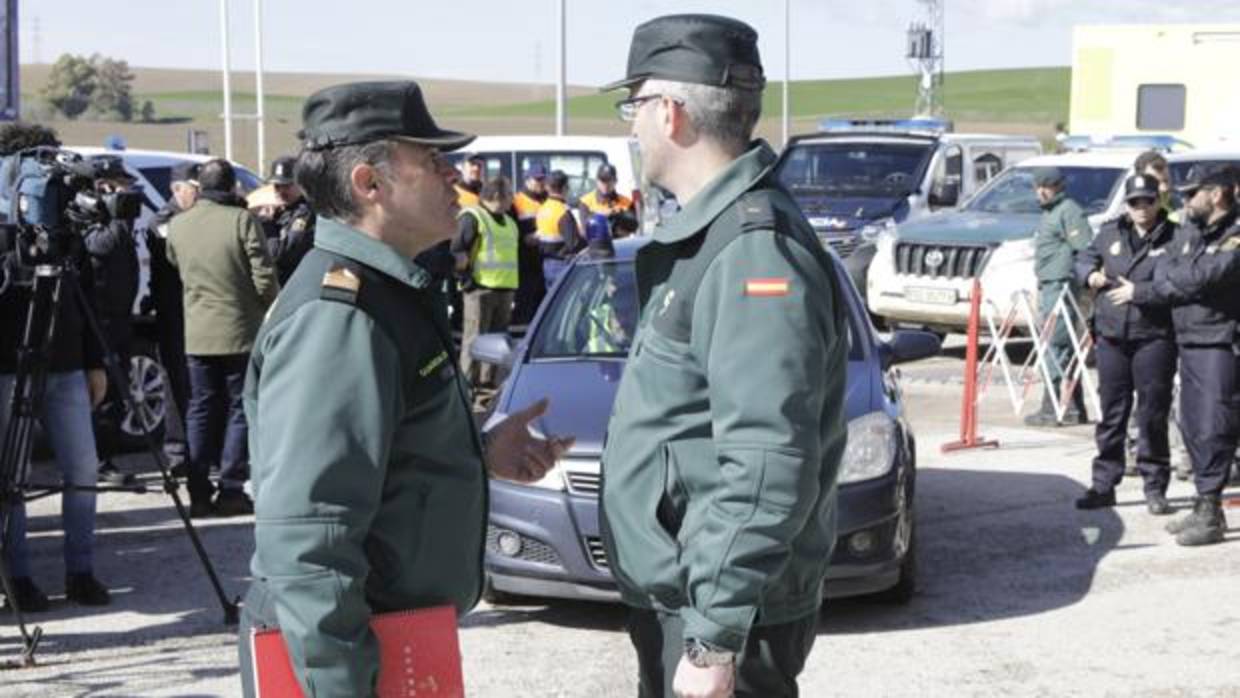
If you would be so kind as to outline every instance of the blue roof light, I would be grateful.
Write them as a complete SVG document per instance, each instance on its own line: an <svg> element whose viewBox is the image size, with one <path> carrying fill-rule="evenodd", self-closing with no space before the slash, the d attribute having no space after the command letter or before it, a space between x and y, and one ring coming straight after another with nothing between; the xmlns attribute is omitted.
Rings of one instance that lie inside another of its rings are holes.
<svg viewBox="0 0 1240 698"><path fill-rule="evenodd" d="M832 117L824 119L819 122L819 130L827 132L873 131L896 132L911 132L937 134L953 131L953 124L950 120L928 117L917 117L906 119L851 119Z"/></svg>

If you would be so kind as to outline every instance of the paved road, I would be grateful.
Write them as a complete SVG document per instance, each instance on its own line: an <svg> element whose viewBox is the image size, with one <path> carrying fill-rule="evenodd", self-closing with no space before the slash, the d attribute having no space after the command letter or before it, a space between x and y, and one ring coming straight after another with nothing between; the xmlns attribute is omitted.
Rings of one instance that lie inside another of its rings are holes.
<svg viewBox="0 0 1240 698"><path fill-rule="evenodd" d="M861 600L832 602L825 610L817 643L801 682L805 696L1240 696L1240 532L1233 529L1224 545L1201 549L1179 549L1142 507L1139 482L1124 482L1118 508L1100 513L1077 513L1070 501L1082 491L1092 447L1089 428L1037 431L1020 428L998 392L984 404L982 432L1003 442L999 450L941 456L938 445L955 437L959 395L957 386L910 379L907 390L919 443L918 532L921 541L922 593L907 607L889 607ZM38 618L46 633L38 668L0 674L0 696L232 696L237 688L233 637L220 626L220 613L165 495L109 495L101 500L98 571L115 590L115 605L101 610L78 609L55 598L53 611ZM516 607L481 607L463 621L462 640L470 696L633 696L634 664L618 607L558 602ZM229 590L241 593L253 537L248 520L224 520L203 525L200 532ZM53 499L34 506L36 571L50 592L60 591L59 541ZM0 623L0 655L13 655L15 630L6 617ZM1175 482L1171 495L1182 506L1192 494L1188 483ZM1240 508L1231 508L1232 526L1240 526Z"/></svg>

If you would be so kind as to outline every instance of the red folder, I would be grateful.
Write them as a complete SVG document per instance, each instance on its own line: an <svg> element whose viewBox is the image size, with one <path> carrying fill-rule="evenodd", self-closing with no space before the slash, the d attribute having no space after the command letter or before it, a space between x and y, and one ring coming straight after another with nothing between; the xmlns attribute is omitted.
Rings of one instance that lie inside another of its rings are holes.
<svg viewBox="0 0 1240 698"><path fill-rule="evenodd" d="M370 625L378 640L380 648L380 667L376 689L379 698L404 698L428 696L443 698L464 697L464 691L455 610L451 605L373 615ZM279 629L254 630L252 644L256 692L259 698L300 698L304 695L292 667L287 648Z"/></svg>

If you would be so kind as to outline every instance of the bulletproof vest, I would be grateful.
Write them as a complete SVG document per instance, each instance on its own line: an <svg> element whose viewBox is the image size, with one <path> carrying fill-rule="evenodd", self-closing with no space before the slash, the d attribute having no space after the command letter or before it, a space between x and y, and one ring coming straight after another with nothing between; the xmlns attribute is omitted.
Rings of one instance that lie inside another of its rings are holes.
<svg viewBox="0 0 1240 698"><path fill-rule="evenodd" d="M766 230L774 231L778 243L785 237L795 240L813 255L827 276L835 299L833 309L837 326L842 327L844 322L844 303L833 261L788 194L768 180L762 180L728 207L701 233L670 244L654 242L638 251L638 287L640 307L645 308L655 286L666 280L667 284L663 291L666 306L659 308L650 321L653 328L665 337L682 342L690 342L694 305L699 287L711 263L734 240L747 233Z"/></svg>

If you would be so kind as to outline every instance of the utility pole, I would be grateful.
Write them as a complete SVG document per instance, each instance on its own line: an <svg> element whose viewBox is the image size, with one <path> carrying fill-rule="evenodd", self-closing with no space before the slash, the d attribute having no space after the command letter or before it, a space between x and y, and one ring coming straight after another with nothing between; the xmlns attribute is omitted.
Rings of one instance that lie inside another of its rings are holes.
<svg viewBox="0 0 1240 698"><path fill-rule="evenodd" d="M790 126L790 119L789 96L791 73L790 66L791 46L790 31L790 6L791 0L785 0L784 5L784 78L782 88L782 141L785 146L789 140Z"/></svg>
<svg viewBox="0 0 1240 698"><path fill-rule="evenodd" d="M566 0L558 0L558 15L557 19L558 39L558 65L556 89L556 136L562 136L566 134L566 35Z"/></svg>
<svg viewBox="0 0 1240 698"><path fill-rule="evenodd" d="M944 58L944 0L917 0L921 4L925 4L927 13L926 22L911 22L908 31L908 50L906 56L919 74L918 94L915 109L915 117L932 117L941 116L943 109L943 97L942 93Z"/></svg>
<svg viewBox="0 0 1240 698"><path fill-rule="evenodd" d="M265 135L264 104L265 96L263 82L263 37L262 0L254 0L255 69L256 99L256 110L255 114L257 137L257 171L261 177L265 167Z"/></svg>
<svg viewBox="0 0 1240 698"><path fill-rule="evenodd" d="M221 51L223 102L223 118L225 149L225 158L231 161L233 150L232 127L232 112L230 66L229 35L228 0L220 0Z"/></svg>

